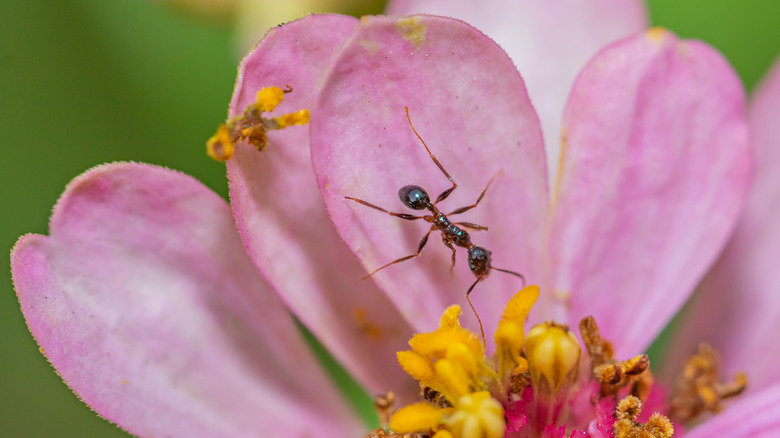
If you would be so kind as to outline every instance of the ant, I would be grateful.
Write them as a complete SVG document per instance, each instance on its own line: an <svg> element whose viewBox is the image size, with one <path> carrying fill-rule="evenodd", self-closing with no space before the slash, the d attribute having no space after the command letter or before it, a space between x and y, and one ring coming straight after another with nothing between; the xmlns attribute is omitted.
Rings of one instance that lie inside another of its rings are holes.
<svg viewBox="0 0 780 438"><path fill-rule="evenodd" d="M445 199L458 187L451 176L434 156L411 122L408 107L405 107L407 120L413 132L423 145L433 161L453 185L439 194L434 202L430 202L430 197L422 187L415 185L406 185L398 191L399 198L404 205L414 210L429 210L431 215L416 216L411 214L391 212L380 207L357 198L349 197L345 198L399 218L412 221L422 219L432 224L430 228L420 241L416 253L395 260L375 270L363 278L365 280L377 272L387 267L419 256L425 246L432 231L440 230L443 244L452 251L452 263L450 269L451 276L455 265L456 255L455 246L467 249L469 268L476 277L476 281L470 286L466 293L466 298L479 323L483 342L485 338L483 325L470 299L470 294L478 282L486 278L492 269L514 275L522 279L525 286L525 277L521 274L492 266L491 259L491 251L473 244L469 234L464 228L487 231L488 227L467 222L451 222L448 216L463 213L477 207L492 183L500 174L501 169L490 179L475 203L452 211L446 214L438 209L437 204Z"/></svg>

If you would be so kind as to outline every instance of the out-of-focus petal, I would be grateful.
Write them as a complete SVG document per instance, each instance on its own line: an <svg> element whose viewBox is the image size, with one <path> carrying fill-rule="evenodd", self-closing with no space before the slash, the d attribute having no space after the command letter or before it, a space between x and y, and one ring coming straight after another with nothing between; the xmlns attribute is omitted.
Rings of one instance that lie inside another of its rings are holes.
<svg viewBox="0 0 780 438"><path fill-rule="evenodd" d="M737 76L722 56L701 42L678 40L674 35L661 29L655 29L616 44L596 55L576 81L564 115L562 164L553 195L554 212L550 241L551 269L554 289L574 320L592 313L607 338L614 340L620 356L640 353L682 305L724 245L738 217L749 178L750 160L743 88Z"/></svg>
<svg viewBox="0 0 780 438"><path fill-rule="evenodd" d="M740 400L704 423L685 434L685 438L709 438L713 437L726 438L772 438L780 436L780 383L776 383L770 387Z"/></svg>
<svg viewBox="0 0 780 438"><path fill-rule="evenodd" d="M238 55L243 56L260 41L269 28L297 19L313 13L336 13L357 16L381 12L383 0L290 0L278 1L256 0L244 0L239 2L235 17L235 45ZM181 1L196 1L194 0L177 0Z"/></svg>
<svg viewBox="0 0 780 438"><path fill-rule="evenodd" d="M391 14L430 13L462 19L483 31L505 49L517 66L525 81L533 104L539 116L545 140L549 175L553 178L558 165L561 120L566 100L576 76L591 57L608 44L644 30L647 20L642 0L591 0L585 1L553 0L492 1L474 0L394 0L387 8Z"/></svg>
<svg viewBox="0 0 780 438"><path fill-rule="evenodd" d="M489 226L489 231L471 231L472 242L493 251L493 266L522 272L531 283L539 280L542 229L547 200L544 150L539 125L520 77L509 58L494 42L473 28L457 20L430 16L400 18L372 17L363 18L359 29L332 65L312 113L312 157L318 180L330 214L342 236L369 272L393 260L413 253L431 225L423 220L408 222L343 198L356 197L392 211L414 214L427 212L407 209L399 200L398 189L412 183L426 188L432 200L451 185L429 156L407 122L405 106L416 129L459 186L440 206L445 213L474 203L490 178L503 169L477 208L449 219ZM434 231L420 258L393 265L373 277L412 324L420 331L430 331L445 307L453 303L465 304L464 294L475 278L467 268L466 251L458 249L454 278L450 278L451 251L442 244L439 231ZM507 299L523 285L519 278L495 271L471 295L490 333Z"/></svg>
<svg viewBox="0 0 780 438"><path fill-rule="evenodd" d="M28 235L20 239L12 253L12 273L24 316L41 349L67 384L100 415L139 436L336 436L357 435L361 426L316 362L280 301L256 271L243 249L226 202L192 178L174 171L141 164L111 164L92 169L72 182L55 208L50 224L50 236Z"/></svg>
<svg viewBox="0 0 780 438"><path fill-rule="evenodd" d="M780 256L780 148L780 60L755 94L750 117L753 150L755 154L755 175L746 207L732 240L693 299L677 336L672 339L671 365L677 365L694 350L697 343L705 341L716 347L722 354L724 373L729 376L738 371L747 371L751 391L778 380L780 376L780 367L768 359L780 356L780 344L776 341L780 328L780 278L777 268Z"/></svg>
<svg viewBox="0 0 780 438"><path fill-rule="evenodd" d="M308 127L294 127L281 131L268 132L269 146L261 153L248 144L239 144L234 158L227 162L231 201L241 235L253 261L300 319L353 375L373 392L391 390L415 394L420 390L396 363L395 352L405 349L412 332L408 324L384 295L372 282L361 282L364 272L362 266L340 238L328 216L312 169ZM247 105L254 102L256 93L261 87L289 85L293 88L274 114L297 111L302 108L311 108L316 85L329 58L343 40L355 30L358 21L350 16L320 15L310 17L273 29L241 65L230 111L232 115L242 112Z"/></svg>

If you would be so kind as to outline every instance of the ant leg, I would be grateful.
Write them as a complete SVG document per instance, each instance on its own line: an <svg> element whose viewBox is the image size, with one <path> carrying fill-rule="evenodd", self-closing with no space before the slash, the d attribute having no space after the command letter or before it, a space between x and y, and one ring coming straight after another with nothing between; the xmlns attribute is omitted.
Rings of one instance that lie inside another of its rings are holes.
<svg viewBox="0 0 780 438"><path fill-rule="evenodd" d="M475 224L467 222L456 222L453 224L464 226L462 227L478 230L487 231L488 227Z"/></svg>
<svg viewBox="0 0 780 438"><path fill-rule="evenodd" d="M485 346L486 341L483 324L473 304L470 299L470 294L478 282L479 282L485 277L484 275L478 277L476 281L470 286L466 294L466 298L470 306L478 321L480 328L483 344Z"/></svg>
<svg viewBox="0 0 780 438"><path fill-rule="evenodd" d="M352 200L361 204L383 212L393 216L408 220L426 219L431 216L416 216L409 214L403 213L399 213L391 212L375 205L367 202L360 199L349 197L344 197L347 199Z"/></svg>
<svg viewBox="0 0 780 438"><path fill-rule="evenodd" d="M437 228L433 225L419 243L417 252L411 255L397 259L375 270L361 279L364 280L370 277L379 271L385 268L394 264L402 262L419 256L420 255L428 240L428 238L431 232Z"/></svg>
<svg viewBox="0 0 780 438"><path fill-rule="evenodd" d="M429 155L434 162L437 166L449 180L452 184L452 187L446 190L439 195L433 205L435 205L439 202L445 199L454 191L457 186L450 174L446 171L440 162L435 158L426 144L414 127L410 119L408 107L405 107L407 119L410 126L414 133L424 146Z"/></svg>
<svg viewBox="0 0 780 438"><path fill-rule="evenodd" d="M484 189L481 193L477 200L474 204L464 207L459 208L447 214L447 215L451 215L463 213L476 207L480 202L482 200L488 189L495 179L501 174L503 170L501 169L495 174L491 178Z"/></svg>
<svg viewBox="0 0 780 438"><path fill-rule="evenodd" d="M446 237L443 232L442 235L442 240L445 246L449 248L452 252L452 262L450 270L450 274L452 278L454 275L454 269L456 261L456 251L452 244L452 242L446 238Z"/></svg>
<svg viewBox="0 0 780 438"><path fill-rule="evenodd" d="M526 281L524 276L523 275L516 272L499 268L492 266L491 269L510 274L518 277L522 279L523 287L523 289L526 285Z"/></svg>

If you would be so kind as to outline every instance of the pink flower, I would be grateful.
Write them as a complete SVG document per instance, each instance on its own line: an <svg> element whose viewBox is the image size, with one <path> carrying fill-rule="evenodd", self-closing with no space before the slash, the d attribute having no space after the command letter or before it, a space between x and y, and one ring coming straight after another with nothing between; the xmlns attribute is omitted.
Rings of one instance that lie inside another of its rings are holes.
<svg viewBox="0 0 780 438"><path fill-rule="evenodd" d="M550 197L542 129L518 72L506 54L486 36L458 21L428 16L410 18L314 16L272 30L242 64L230 112L239 115L263 86L292 86L278 112L311 109L310 135L302 128L269 133L264 153L242 143L227 164L233 217L225 203L191 178L168 170L137 164L110 164L85 173L69 186L53 213L49 236L24 235L11 255L14 280L29 327L59 374L97 413L140 436L356 436L361 426L310 354L283 308L282 301L372 394L393 388L406 403L416 389L394 360L413 332L431 331L446 305L459 302L473 278L461 259L449 277L449 251L433 239L420 259L393 266L361 283L366 272L413 251L426 226L402 221L343 199L349 195L395 210L398 187L416 183L436 194L450 186L412 133L403 110L460 187L445 202L451 208L472 204L490 177L503 169L482 203L463 219L491 227L488 233L473 232L473 240L492 251L495 265L522 272L530 282L542 285L541 307L530 318L570 323L592 314L621 357L641 353L680 307L724 244L739 213L749 168L743 92L738 80L724 59L703 43L683 41L659 29L613 44L591 60L576 80L564 112L560 171ZM518 279L498 273L479 284L471 298L491 333L508 298L519 288ZM713 421L739 421L729 410ZM780 394L761 395L771 404Z"/></svg>

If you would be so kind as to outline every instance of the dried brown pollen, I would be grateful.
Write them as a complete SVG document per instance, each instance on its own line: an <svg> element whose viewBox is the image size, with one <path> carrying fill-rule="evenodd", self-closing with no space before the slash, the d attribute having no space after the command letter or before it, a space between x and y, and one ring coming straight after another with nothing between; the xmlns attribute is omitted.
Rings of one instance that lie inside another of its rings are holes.
<svg viewBox="0 0 780 438"><path fill-rule="evenodd" d="M721 382L720 377L720 357L716 350L706 343L699 344L698 353L692 356L686 364L682 376L677 380L675 395L671 402L671 416L677 421L689 421L707 412L717 413L723 410L723 401L736 396L743 392L747 385L747 379L744 373L737 373L731 382Z"/></svg>
<svg viewBox="0 0 780 438"><path fill-rule="evenodd" d="M616 396L622 388L628 387L630 394L641 400L646 399L652 386L653 378L649 368L650 363L647 354L639 355L624 361L617 360L613 357L614 351L611 344L602 338L598 327L593 317L589 316L580 321L580 333L590 357L591 370L593 375L600 385L600 397Z"/></svg>

